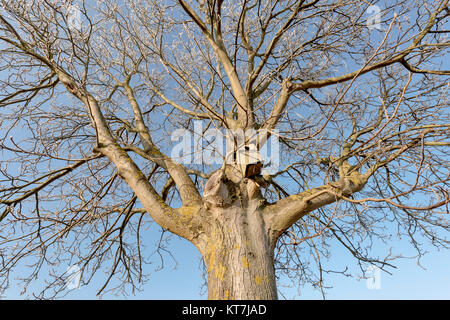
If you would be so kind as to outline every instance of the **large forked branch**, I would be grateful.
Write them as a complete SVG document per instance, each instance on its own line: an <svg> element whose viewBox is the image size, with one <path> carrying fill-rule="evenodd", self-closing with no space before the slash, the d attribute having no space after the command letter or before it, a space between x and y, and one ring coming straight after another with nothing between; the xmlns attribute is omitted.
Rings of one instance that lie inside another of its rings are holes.
<svg viewBox="0 0 450 320"><path fill-rule="evenodd" d="M193 182L186 172L184 168L181 164L176 163L170 158L163 154L156 146L153 142L143 118L141 109L135 97L133 90L130 85L130 76L126 80L122 85L124 88L132 108L136 123L137 128L145 151L147 153L153 158L155 163L156 163L167 171L173 179L178 189L183 205L193 205L201 203L201 197Z"/></svg>
<svg viewBox="0 0 450 320"><path fill-rule="evenodd" d="M291 95L296 92L311 89L320 88L345 82L354 79L367 73L396 63L401 63L409 71L416 73L426 73L442 75L449 75L450 71L446 70L439 71L429 70L422 70L414 67L407 63L405 59L415 49L419 47L421 42L435 24L439 13L446 9L449 0L444 0L435 12L431 15L425 28L413 39L411 44L405 49L395 54L391 57L371 64L365 65L359 69L349 73L340 76L332 77L321 80L307 80L297 83L290 79L285 79L282 86L279 96L275 104L269 117L266 121L263 127L266 129L273 129L282 115L289 101Z"/></svg>
<svg viewBox="0 0 450 320"><path fill-rule="evenodd" d="M117 143L113 137L106 121L95 98L84 90L78 87L73 79L65 72L58 68L55 70L60 80L71 93L79 99L87 106L97 131L98 143L96 150L110 159L115 165L118 171L118 175L126 182L135 193L142 205L157 223L164 228L186 238L192 238L191 230L187 227L188 221L193 216L187 216L180 213L185 209L174 210L167 205L157 193L133 160L128 155ZM159 157L163 158L162 153Z"/></svg>
<svg viewBox="0 0 450 320"><path fill-rule="evenodd" d="M447 205L450 201L448 196L448 192L444 192L445 199L427 207L414 207L406 206L393 202L392 199L397 198L413 191L416 187L413 187L408 191L389 198L379 199L371 198L359 200L350 199L351 196L362 190L368 181L380 168L384 167L397 159L408 150L424 144L421 139L414 139L410 142L403 145L394 145L382 152L395 151L384 160L378 161L374 164L364 173L360 173L356 170L361 166L350 166L347 161L339 161L339 170L340 180L293 195L286 197L271 205L267 206L264 210L264 216L272 241L276 241L280 235L297 221L310 212L317 209L340 200L345 200L354 203L362 203L366 201L385 202L389 204L400 208L418 210L428 210ZM422 137L429 128L427 128L423 133ZM344 150L344 154L348 152Z"/></svg>
<svg viewBox="0 0 450 320"><path fill-rule="evenodd" d="M84 87L79 85L69 74L53 61L35 52L32 45L23 40L17 31L4 18L0 16L1 21L16 40L17 42L10 39L0 38L21 51L49 68L58 78L60 83L64 85L68 92L81 101L87 108L97 135L97 145L93 150L105 156L116 166L119 175L132 189L145 209L160 226L176 234L189 239L195 236L191 230L195 230L193 220L195 209L200 207L189 202L188 211L191 214L186 214L186 206L179 209L174 209L168 206L157 193L153 187L143 174L136 164L120 146L116 141L112 134L110 129L97 101ZM162 154L159 158L164 158Z"/></svg>
<svg viewBox="0 0 450 320"><path fill-rule="evenodd" d="M362 190L368 181L370 177L374 175L377 170L398 158L407 150L416 146L418 142L414 141L410 143L400 147L385 160L377 163L372 166L363 174L355 170L346 162L342 163L339 169L341 178L337 181L284 198L271 205L267 206L264 210L264 216L267 226L270 231L270 236L272 241L276 241L280 235L297 221L310 212L322 207L343 199L348 200L350 196ZM438 205L444 205L450 201L448 198L446 202Z"/></svg>
<svg viewBox="0 0 450 320"><path fill-rule="evenodd" d="M401 63L407 67L407 69L411 69L415 72L425 73L425 70L420 70L408 65L405 61L405 57L415 49L419 47L421 42L435 24L439 13L446 9L448 4L448 0L444 0L441 4L430 17L427 24L423 30L413 39L411 44L404 50L395 54L391 58L383 60L361 68L361 69L355 71L341 76L328 78L320 81L303 81L303 82L294 84L292 90L297 91L313 88L319 88L347 81L352 79L356 76L360 76L371 71L396 63ZM450 71L431 71L430 73L445 75L450 74Z"/></svg>
<svg viewBox="0 0 450 320"><path fill-rule="evenodd" d="M266 207L264 215L272 242L275 243L280 235L302 217L308 213L316 209L335 202L342 199L346 199L355 193L361 191L371 176L380 168L386 165L390 162L396 159L408 149L414 147L417 142L413 142L403 146L399 146L398 151L393 154L383 161L378 162L363 174L360 173L356 170L349 170L349 164L345 161L341 161L339 168L340 179L338 181L294 195L284 198L273 204ZM289 98L289 91L293 92L310 88L318 88L354 79L360 75L379 68L398 62L405 64L405 57L416 48L435 23L437 15L445 8L448 1L444 1L444 5L442 6L432 14L427 25L418 36L415 37L409 47L391 58L364 67L354 72L338 77L330 78L319 81L305 81L298 84L294 84L288 80L284 82L281 95L272 112L272 117L279 117L287 103ZM277 122L272 120L273 121L265 124L269 127L274 126ZM402 98L411 79L411 75L403 91ZM447 199L443 202L438 204L439 206L447 204L449 200ZM349 153L348 149L345 153Z"/></svg>
<svg viewBox="0 0 450 320"><path fill-rule="evenodd" d="M284 198L271 205L267 206L264 210L264 214L267 226L270 231L270 236L272 241L276 241L281 234L302 217L311 211L335 202L343 198L342 196L348 197L362 189L370 176L370 174L360 174L354 171L352 174L342 177L336 182L332 183Z"/></svg>
<svg viewBox="0 0 450 320"><path fill-rule="evenodd" d="M178 0L178 2L186 13L188 14L200 29L207 39L213 49L216 53L229 79L233 94L238 106L238 123L241 128L250 128L254 126L254 115L248 104L248 98L241 83L234 65L233 64L225 47L222 37L220 23L220 7L223 1L218 1L217 17L214 18L214 27L216 38L214 36L208 29L206 25L191 6L183 0Z"/></svg>

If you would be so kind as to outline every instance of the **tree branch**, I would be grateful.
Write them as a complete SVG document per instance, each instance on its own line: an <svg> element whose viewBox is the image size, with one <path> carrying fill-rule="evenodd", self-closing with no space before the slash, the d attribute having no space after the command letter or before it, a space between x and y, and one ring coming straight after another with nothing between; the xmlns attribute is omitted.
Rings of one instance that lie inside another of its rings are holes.
<svg viewBox="0 0 450 320"><path fill-rule="evenodd" d="M206 37L211 46L216 53L226 73L232 88L234 98L238 105L238 123L241 128L252 128L254 125L254 117L253 112L249 109L248 98L239 79L237 72L227 52L219 31L217 24L216 29L217 39L214 39L213 34L210 33L204 23L192 8L184 0L178 0L178 2L182 7L185 12L189 15L201 30Z"/></svg>
<svg viewBox="0 0 450 320"><path fill-rule="evenodd" d="M155 162L166 170L174 180L179 192L184 205L190 205L201 202L201 197L192 181L181 164L176 163L171 159L160 152L151 139L149 132L144 122L141 110L137 101L135 98L134 93L129 83L129 78L122 84L125 89L126 94L132 107L138 131L141 137L141 140L144 147L144 151L150 154L155 160Z"/></svg>

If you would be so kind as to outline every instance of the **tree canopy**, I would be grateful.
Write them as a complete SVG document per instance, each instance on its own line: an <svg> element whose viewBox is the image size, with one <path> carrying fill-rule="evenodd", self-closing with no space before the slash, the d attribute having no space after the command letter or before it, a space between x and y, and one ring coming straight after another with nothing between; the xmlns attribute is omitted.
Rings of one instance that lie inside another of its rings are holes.
<svg viewBox="0 0 450 320"><path fill-rule="evenodd" d="M207 181L222 165L204 163L183 163L171 157L173 132L180 128L195 134L194 125L201 121L203 128L265 130L280 143L279 170L265 174L262 191L264 222L273 231L275 275L289 278L302 285L309 283L323 291L326 273L335 272L327 261L337 244L349 251L364 272L369 264L386 269L402 254L386 251L386 257L372 256L372 246L407 237L420 258L428 245L448 248L450 114L448 106L449 75L448 50L448 0L433 1L277 0L164 0L116 1L0 0L0 251L0 291L7 288L18 265L28 264L29 274L21 276L25 289L43 269L48 275L37 297L53 297L67 293L67 269L61 266L79 265L84 286L98 274L108 274L98 293L125 288L139 288L146 278L148 258L155 251L162 256L171 248L166 239L170 232L194 242L201 238L205 220L203 192ZM148 246L143 234L160 230L162 239L155 248ZM120 284L111 286L111 278Z"/></svg>

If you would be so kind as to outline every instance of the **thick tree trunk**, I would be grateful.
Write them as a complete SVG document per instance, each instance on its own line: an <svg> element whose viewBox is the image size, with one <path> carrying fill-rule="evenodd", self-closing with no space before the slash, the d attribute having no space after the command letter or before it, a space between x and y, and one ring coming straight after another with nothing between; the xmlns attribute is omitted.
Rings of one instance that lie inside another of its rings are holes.
<svg viewBox="0 0 450 320"><path fill-rule="evenodd" d="M209 299L277 299L277 292L274 268L274 257L273 253L275 241L269 237L269 232L264 219L262 209L265 205L265 201L261 196L258 183L251 179L242 179L233 175L233 171L222 172L218 171L210 179L205 187L204 198L205 208L203 212L204 230L194 242L200 250L207 268Z"/></svg>
<svg viewBox="0 0 450 320"><path fill-rule="evenodd" d="M210 224L210 229L204 243L199 247L207 267L208 283L208 299L277 299L277 291L275 278L273 254L273 246L270 242L261 212L255 208L243 210L237 206L223 210L215 210L213 215L217 218Z"/></svg>
<svg viewBox="0 0 450 320"><path fill-rule="evenodd" d="M190 239L200 250L207 268L209 299L277 299L277 292L274 267L274 248L278 237L296 221L305 214L321 206L337 201L340 194L348 196L362 189L367 179L356 172L346 175L334 183L302 192L301 194L290 196L271 205L262 197L260 187L265 185L265 181L261 176L243 177L238 165L231 165L213 173L205 186L203 194L203 209L199 210L197 218L200 222L195 225L194 236Z"/></svg>
<svg viewBox="0 0 450 320"><path fill-rule="evenodd" d="M227 167L226 170L220 170L212 175L205 187L204 194L204 209L201 214L202 228L197 237L192 240L200 250L207 268L208 284L208 299L277 299L277 292L274 267L274 252L275 240L268 229L263 214L263 209L266 205L266 201L262 198L258 182L254 179L243 178L235 167Z"/></svg>

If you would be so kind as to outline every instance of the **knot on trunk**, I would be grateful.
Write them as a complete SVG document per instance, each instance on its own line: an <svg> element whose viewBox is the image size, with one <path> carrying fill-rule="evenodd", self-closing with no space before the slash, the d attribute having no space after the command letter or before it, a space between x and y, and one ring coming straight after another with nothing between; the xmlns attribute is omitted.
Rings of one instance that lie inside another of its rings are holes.
<svg viewBox="0 0 450 320"><path fill-rule="evenodd" d="M204 204L206 209L209 209L213 207L218 207L222 208L227 207L231 205L235 197L233 182L228 179L225 174L224 170L220 169L211 175L206 184L203 195Z"/></svg>
<svg viewBox="0 0 450 320"><path fill-rule="evenodd" d="M206 209L217 208L224 208L232 206L236 200L240 201L241 206L246 206L250 200L262 198L261 192L260 188L267 185L262 176L254 176L250 178L244 177L239 169L236 166L228 165L223 168L213 173L206 183L203 194L203 201Z"/></svg>

